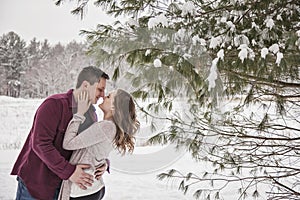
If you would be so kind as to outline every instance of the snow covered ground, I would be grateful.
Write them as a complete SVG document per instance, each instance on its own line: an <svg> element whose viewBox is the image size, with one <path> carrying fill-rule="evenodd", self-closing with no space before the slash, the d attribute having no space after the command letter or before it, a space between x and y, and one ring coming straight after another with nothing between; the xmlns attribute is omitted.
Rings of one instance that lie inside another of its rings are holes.
<svg viewBox="0 0 300 200"><path fill-rule="evenodd" d="M113 165L119 165L119 167L112 167L111 174L105 174L106 192L105 200L132 199L157 199L157 197L165 199L191 199L177 190L177 185L171 184L166 184L156 178L157 174L165 170L164 167L165 167L179 159L178 156L182 157L182 152L179 154L175 153L173 157L166 162L160 160L164 158L155 158L155 153L167 150L166 153L171 153L170 148L154 147L138 147L136 150L134 155L128 156L129 160L122 158L115 153L115 158L111 159ZM14 199L17 183L14 176L10 176L10 171L23 144L31 127L34 114L37 108L43 100L39 99L19 99L2 96L0 96L0 130L0 175L1 179L0 184L0 200L7 200ZM142 161L141 163L133 161L137 159ZM145 168L139 164L143 163ZM144 160L141 158L149 159L151 160ZM193 162L190 158L188 162ZM170 156L166 156L167 160Z"/></svg>
<svg viewBox="0 0 300 200"><path fill-rule="evenodd" d="M147 146L143 147L136 147L134 155L122 157L113 152L111 156L112 167L111 174L105 174L104 179L106 186L106 194L104 200L155 200L159 199L168 200L190 200L194 199L192 193L182 194L178 189L179 180L159 181L156 176L160 173L172 168L179 170L185 173L190 171L197 172L202 172L210 167L205 164L195 163L188 154L183 151L176 151L170 146L163 147L157 146L152 147ZM14 199L16 188L16 181L14 176L10 176L10 171L23 144L31 127L34 114L36 109L42 101L41 99L18 99L2 96L0 96L0 163L0 200L9 200ZM223 191L224 197L227 200L238 199L237 186L232 184L228 189ZM266 199L262 197L258 199Z"/></svg>

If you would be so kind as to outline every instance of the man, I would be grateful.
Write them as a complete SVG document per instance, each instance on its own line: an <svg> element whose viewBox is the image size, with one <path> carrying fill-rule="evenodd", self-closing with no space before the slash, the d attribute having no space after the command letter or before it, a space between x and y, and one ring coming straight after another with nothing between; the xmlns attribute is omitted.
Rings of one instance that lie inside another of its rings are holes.
<svg viewBox="0 0 300 200"><path fill-rule="evenodd" d="M33 199L50 200L57 199L61 181L69 179L83 189L91 185L93 181L93 176L84 172L83 169L91 167L89 165L81 164L76 166L72 165L68 162L73 151L64 150L62 145L64 134L68 124L77 108L76 98L81 91L88 91L89 97L92 104L96 103L100 97L105 97L104 93L106 85L106 80L110 78L106 73L95 67L91 66L85 68L79 73L76 88L75 90L70 90L66 93L53 95L47 98L40 106L36 112L31 130L12 170L11 175L17 175L18 184L16 200L29 200ZM95 109L92 105L85 114L86 120L79 128L79 132L90 126L93 122L97 121ZM106 165L97 170L96 179L103 174L107 167Z"/></svg>

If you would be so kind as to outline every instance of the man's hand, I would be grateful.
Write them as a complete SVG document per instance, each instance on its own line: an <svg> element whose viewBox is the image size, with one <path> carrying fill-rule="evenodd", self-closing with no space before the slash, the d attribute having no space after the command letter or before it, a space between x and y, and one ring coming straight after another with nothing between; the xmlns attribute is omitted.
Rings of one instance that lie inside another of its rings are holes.
<svg viewBox="0 0 300 200"><path fill-rule="evenodd" d="M78 165L77 165L75 170L71 176L70 176L69 180L74 183L78 185L81 189L87 189L86 185L87 186L91 186L93 182L93 176L90 174L84 172L83 169L87 169L90 168L90 165L80 164Z"/></svg>
<svg viewBox="0 0 300 200"><path fill-rule="evenodd" d="M108 166L107 163L104 163L104 164L96 168L95 174L94 174L96 179L99 180L104 173L107 169Z"/></svg>

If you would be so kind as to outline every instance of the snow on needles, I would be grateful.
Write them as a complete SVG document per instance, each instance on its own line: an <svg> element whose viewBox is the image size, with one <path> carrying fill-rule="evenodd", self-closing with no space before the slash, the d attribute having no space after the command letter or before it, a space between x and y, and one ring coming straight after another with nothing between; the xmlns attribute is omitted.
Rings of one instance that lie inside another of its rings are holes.
<svg viewBox="0 0 300 200"><path fill-rule="evenodd" d="M155 59L153 63L156 68L158 68L162 66L162 64L161 60L157 58L158 59Z"/></svg>
<svg viewBox="0 0 300 200"><path fill-rule="evenodd" d="M215 88L216 84L215 81L216 81L218 76L217 71L217 65L219 58L215 58L212 62L211 69L210 67L210 72L208 77L207 80L209 84L208 85L208 91L211 91L211 89Z"/></svg>
<svg viewBox="0 0 300 200"><path fill-rule="evenodd" d="M224 60L224 49L220 49L217 54L217 58L216 58L212 61L212 65L211 66L209 75L207 79L208 83L209 83L208 87L208 91L211 91L211 89L215 88L216 84L215 81L216 81L218 77L217 68L217 64L219 60L219 59Z"/></svg>
<svg viewBox="0 0 300 200"><path fill-rule="evenodd" d="M190 1L187 1L187 2L183 4L181 8L182 12L181 15L184 16L188 14L189 12L192 16L196 14L196 9L194 3Z"/></svg>
<svg viewBox="0 0 300 200"><path fill-rule="evenodd" d="M266 27L270 29L270 30L274 27L275 23L274 25L274 20L272 19L269 19L265 20Z"/></svg>
<svg viewBox="0 0 300 200"><path fill-rule="evenodd" d="M149 19L148 24L148 28L151 29L156 27L161 24L162 27L167 27L168 25L168 20L164 14L161 14L159 15Z"/></svg>
<svg viewBox="0 0 300 200"><path fill-rule="evenodd" d="M264 60L266 57L266 56L269 52L268 48L265 48L261 49L261 56Z"/></svg>
<svg viewBox="0 0 300 200"><path fill-rule="evenodd" d="M254 59L255 55L252 49L247 46L249 45L245 44L241 44L238 49L241 51L239 52L238 56L241 60L243 63L245 59L248 58L252 60Z"/></svg>

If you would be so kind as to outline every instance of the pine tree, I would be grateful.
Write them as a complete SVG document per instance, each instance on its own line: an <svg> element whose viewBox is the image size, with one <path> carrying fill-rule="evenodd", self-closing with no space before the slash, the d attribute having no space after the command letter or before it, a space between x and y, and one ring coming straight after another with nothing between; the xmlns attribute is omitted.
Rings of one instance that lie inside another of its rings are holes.
<svg viewBox="0 0 300 200"><path fill-rule="evenodd" d="M0 37L0 59L1 81L1 93L11 96L16 97L20 95L20 89L21 85L20 78L24 70L26 60L25 45L26 45L25 41L20 38L17 34L13 32L8 32L10 33L5 34Z"/></svg>
<svg viewBox="0 0 300 200"><path fill-rule="evenodd" d="M213 168L200 174L191 172L185 175L175 170L160 174L159 179L172 178L182 179L178 188L184 192L194 189L194 197L202 199L221 198L223 188L230 187L230 183L239 182L240 197L245 199L250 192L255 199L264 192L260 185L266 184L270 186L266 192L269 199L300 199L299 138L300 127L299 116L300 79L299 75L300 59L300 3L296 0L224 0L220 1L210 0L175 1L169 0L147 0L143 1L133 0L96 0L95 5L103 7L110 15L128 17L126 21L117 21L112 25L98 25L95 31L83 31L91 43L90 53L96 54L100 62L114 66L114 76L115 80L127 71L126 76L132 79L133 95L140 99L156 98L157 102L140 109L148 115L150 111L157 111L162 108L172 111L174 101L185 102L184 107L185 112L177 113L164 119L171 123L168 130L158 134L149 140L153 143L162 143L171 142L186 148L199 163L203 161L211 163ZM89 0L78 1L78 7L71 12L83 16ZM58 6L64 0L58 0Z"/></svg>

